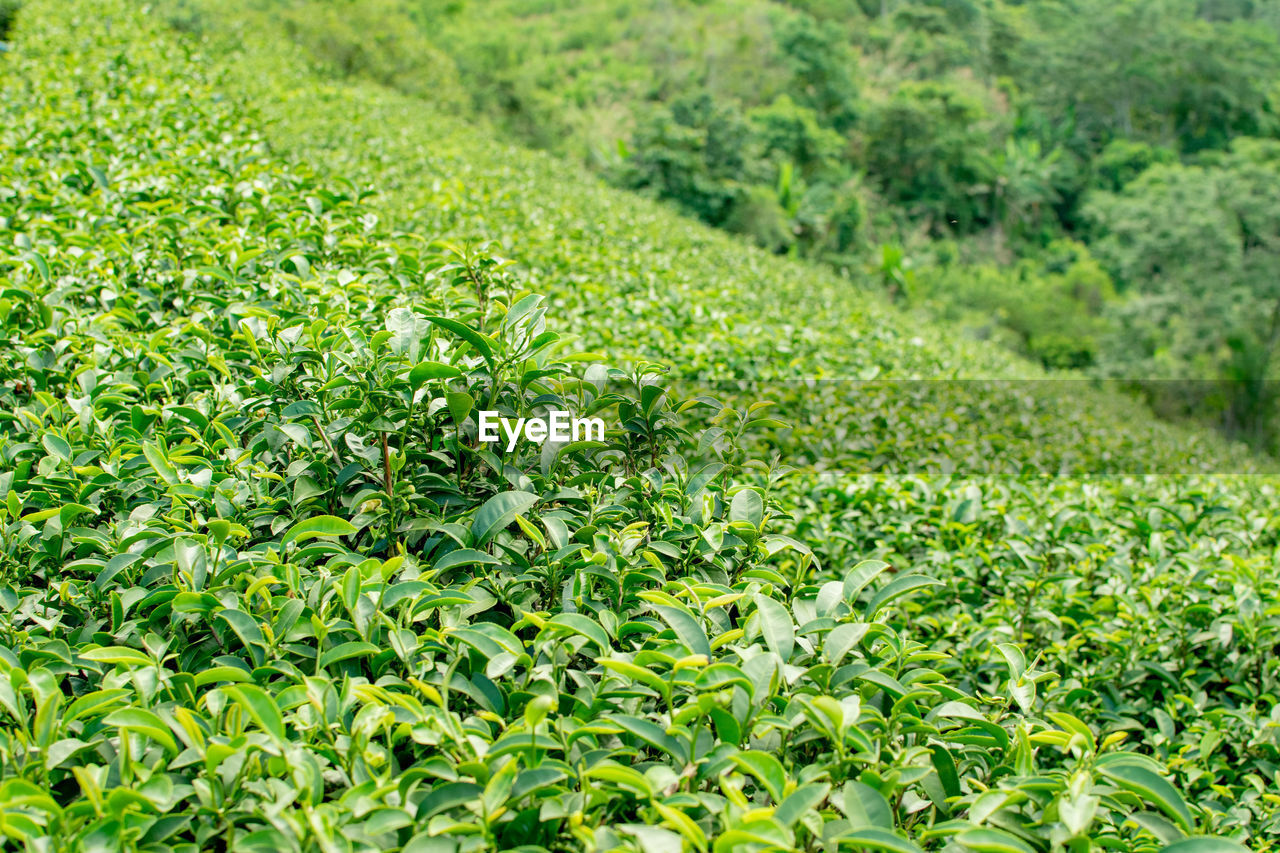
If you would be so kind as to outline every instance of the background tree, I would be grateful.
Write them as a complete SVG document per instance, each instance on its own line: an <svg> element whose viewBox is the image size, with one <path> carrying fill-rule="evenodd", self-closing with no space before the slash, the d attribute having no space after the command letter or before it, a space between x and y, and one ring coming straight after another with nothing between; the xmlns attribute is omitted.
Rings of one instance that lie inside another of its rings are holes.
<svg viewBox="0 0 1280 853"><path fill-rule="evenodd" d="M991 222L989 196L996 172L992 155L997 139L1004 135L1003 122L980 97L953 81L905 82L886 100L869 106L862 137L863 157L868 173L888 201L902 206L909 216L921 220L934 232L952 229L965 234Z"/></svg>
<svg viewBox="0 0 1280 853"><path fill-rule="evenodd" d="M1095 249L1123 287L1141 299L1149 318L1143 322L1150 329L1154 317L1164 328L1160 335L1116 336L1114 362L1196 379L1225 379L1230 385L1223 417L1230 428L1255 441L1267 441L1273 413L1268 384L1275 374L1276 350L1280 345L1280 142L1240 140L1230 150L1205 159L1205 165L1156 165L1118 192L1097 192L1086 207L1097 235Z"/></svg>

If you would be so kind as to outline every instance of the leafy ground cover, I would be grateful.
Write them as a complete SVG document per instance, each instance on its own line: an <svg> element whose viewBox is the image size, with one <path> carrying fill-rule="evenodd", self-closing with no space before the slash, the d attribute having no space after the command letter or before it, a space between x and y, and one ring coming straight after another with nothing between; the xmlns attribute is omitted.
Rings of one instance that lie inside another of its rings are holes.
<svg viewBox="0 0 1280 853"><path fill-rule="evenodd" d="M1136 405L1098 393L1040 394L1048 382L995 386L974 402L969 384L866 387L800 378L1045 376L854 293L823 270L756 252L544 156L500 145L402 93L323 81L280 50L269 33L177 34L166 15L115 1L27 4L3 59L0 293L0 497L0 832L21 849L444 850L1166 850L1183 853L1273 849L1280 825L1276 484L1230 447L1187 431L1149 425ZM476 409L526 415L555 406L608 419L606 441L505 453L476 442ZM983 453L1001 435L1052 450L1019 471L991 465ZM933 441L960 420L983 423L965 453ZM1051 476L1070 455L1076 476Z"/></svg>

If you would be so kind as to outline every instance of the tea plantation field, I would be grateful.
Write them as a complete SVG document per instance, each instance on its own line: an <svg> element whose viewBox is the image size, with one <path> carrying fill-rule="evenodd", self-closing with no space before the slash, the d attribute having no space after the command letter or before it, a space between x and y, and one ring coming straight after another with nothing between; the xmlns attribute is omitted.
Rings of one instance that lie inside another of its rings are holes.
<svg viewBox="0 0 1280 853"><path fill-rule="evenodd" d="M1195 853L1280 850L1280 619L1276 480L1264 464L1210 436L1156 423L1135 403L1028 366L886 305L828 271L761 253L546 156L512 148L421 99L319 77L268 28L229 17L178 28L166 8L116 0L25 3L0 62L0 830L13 850L524 851L1161 851ZM557 408L605 419L605 441L506 448L478 441L478 410L525 417Z"/></svg>

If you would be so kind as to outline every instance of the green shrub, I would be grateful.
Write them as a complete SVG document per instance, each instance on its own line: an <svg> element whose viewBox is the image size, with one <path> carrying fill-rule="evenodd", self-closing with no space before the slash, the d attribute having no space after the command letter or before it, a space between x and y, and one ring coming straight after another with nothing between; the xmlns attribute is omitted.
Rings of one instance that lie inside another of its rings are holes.
<svg viewBox="0 0 1280 853"><path fill-rule="evenodd" d="M0 42L7 38L16 16L22 5L22 0L0 0Z"/></svg>
<svg viewBox="0 0 1280 853"><path fill-rule="evenodd" d="M911 216L925 221L935 231L955 230L965 234L991 222L988 190L995 177L993 156L1001 130L1001 121L977 95L954 82L904 82L888 99L868 105L862 133L863 157L869 175L886 199L902 206Z"/></svg>
<svg viewBox="0 0 1280 853"><path fill-rule="evenodd" d="M334 4L303 1L286 4L278 11L286 33L323 65L343 76L361 76L449 108L463 104L464 98L452 60L425 38L399 0L340 0Z"/></svg>
<svg viewBox="0 0 1280 853"><path fill-rule="evenodd" d="M764 157L779 163L791 163L805 179L810 180L841 174L844 170L840 163L845 147L844 141L839 134L820 125L811 109L796 105L785 93L769 105L749 110L746 117L751 126L754 146L743 153L743 157L754 155L757 148Z"/></svg>
<svg viewBox="0 0 1280 853"><path fill-rule="evenodd" d="M1133 140L1120 139L1111 141L1092 162L1098 188L1110 191L1118 191L1152 166L1158 164L1170 164L1176 161L1176 154L1168 149Z"/></svg>
<svg viewBox="0 0 1280 853"><path fill-rule="evenodd" d="M1117 300L1110 278L1082 244L1060 241L1050 246L1038 262L1024 261L1015 271L989 266L954 265L921 270L918 287L922 295L937 301L958 320L965 311L978 311L984 322L993 322L1013 332L1019 349L1051 369L1078 369L1094 366L1103 348L1102 342L1110 330L1110 319L1106 315Z"/></svg>
<svg viewBox="0 0 1280 853"><path fill-rule="evenodd" d="M729 214L724 223L724 227L731 232L746 235L758 245L771 252L780 253L786 251L795 240L790 227L790 217L780 204L776 193L766 187L751 187L743 192L734 200Z"/></svg>

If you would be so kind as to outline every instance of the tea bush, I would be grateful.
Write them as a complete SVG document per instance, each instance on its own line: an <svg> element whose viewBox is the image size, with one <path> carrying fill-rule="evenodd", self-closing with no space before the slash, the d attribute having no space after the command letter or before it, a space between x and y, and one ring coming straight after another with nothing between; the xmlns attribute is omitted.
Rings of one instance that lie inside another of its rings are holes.
<svg viewBox="0 0 1280 853"><path fill-rule="evenodd" d="M32 0L1 63L0 349L0 829L12 847L33 850L681 850L1226 851L1274 849L1280 823L1275 483L1241 452L1185 430L1133 426L1145 413L1133 402L1054 381L928 384L912 377L1043 376L857 294L831 273L749 249L544 156L502 146L396 92L316 78L265 31L176 33L165 14L128 3ZM525 417L554 407L606 418L606 440L503 449L478 442L478 409Z"/></svg>

